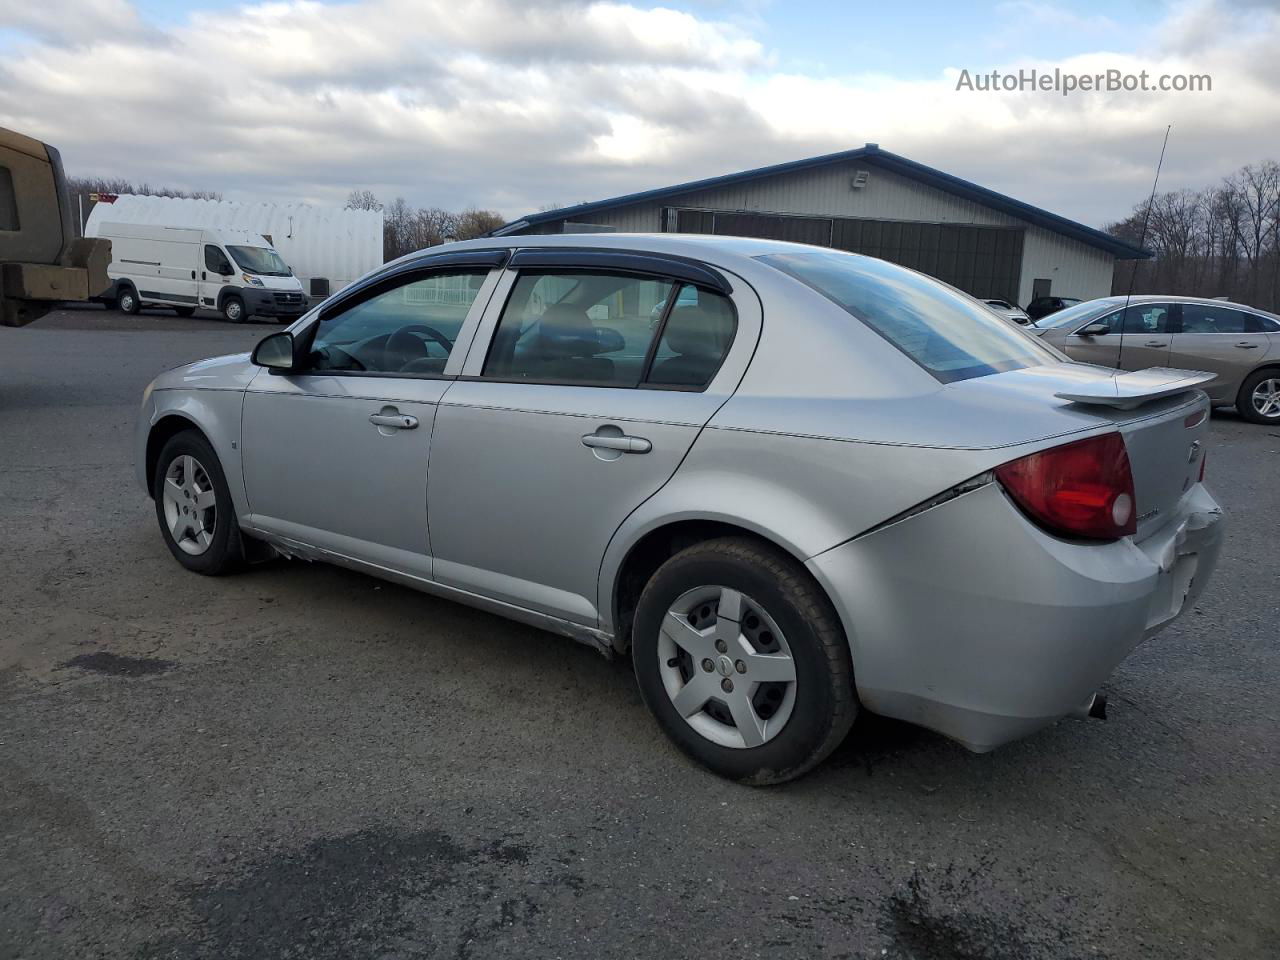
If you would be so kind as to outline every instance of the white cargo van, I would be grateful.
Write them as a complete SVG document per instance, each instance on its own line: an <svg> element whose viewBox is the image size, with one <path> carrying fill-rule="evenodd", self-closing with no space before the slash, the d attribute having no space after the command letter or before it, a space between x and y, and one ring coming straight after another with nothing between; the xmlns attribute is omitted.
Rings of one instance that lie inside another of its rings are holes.
<svg viewBox="0 0 1280 960"><path fill-rule="evenodd" d="M94 225L96 235L111 240L112 259L107 271L113 285L102 299L115 303L122 311L133 314L146 304L173 307L180 315L189 316L198 308L216 310L235 323L252 316L274 317L285 323L299 317L308 306L300 283L286 263L262 235L227 229L200 229L106 222Z"/></svg>

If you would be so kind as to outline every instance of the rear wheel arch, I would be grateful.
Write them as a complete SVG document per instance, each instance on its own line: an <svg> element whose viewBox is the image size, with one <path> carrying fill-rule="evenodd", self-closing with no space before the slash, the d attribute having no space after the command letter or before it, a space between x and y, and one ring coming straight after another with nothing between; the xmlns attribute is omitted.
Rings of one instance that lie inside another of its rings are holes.
<svg viewBox="0 0 1280 960"><path fill-rule="evenodd" d="M613 645L618 652L624 652L630 647L631 634L636 606L645 586L663 563L684 549L702 542L729 537L747 538L786 555L803 567L805 559L780 541L744 526L723 520L703 519L684 519L669 522L648 531L632 544L619 566L610 591L614 629ZM825 594L825 588L814 578L814 585Z"/></svg>

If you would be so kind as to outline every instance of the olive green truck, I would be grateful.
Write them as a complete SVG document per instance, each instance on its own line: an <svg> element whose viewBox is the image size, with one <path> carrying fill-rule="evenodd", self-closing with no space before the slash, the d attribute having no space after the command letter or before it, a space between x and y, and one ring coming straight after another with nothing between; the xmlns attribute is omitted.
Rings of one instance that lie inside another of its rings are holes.
<svg viewBox="0 0 1280 960"><path fill-rule="evenodd" d="M103 293L110 285L106 271L111 258L109 240L81 237L77 218L73 213L60 156L56 148L0 126L0 326L22 326L38 319L62 301L83 301Z"/></svg>

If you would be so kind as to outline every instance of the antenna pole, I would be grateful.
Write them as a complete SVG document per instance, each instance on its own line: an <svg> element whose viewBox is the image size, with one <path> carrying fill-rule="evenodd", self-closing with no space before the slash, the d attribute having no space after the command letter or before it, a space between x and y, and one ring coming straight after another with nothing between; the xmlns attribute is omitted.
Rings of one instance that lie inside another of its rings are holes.
<svg viewBox="0 0 1280 960"><path fill-rule="evenodd" d="M1160 174L1171 129L1170 123L1166 130L1158 162L1152 189L1145 212L1139 243L1140 248L1144 246L1152 207L1156 193ZM1117 369L1121 368L1125 331L1127 326L1128 310L1135 283L1139 261L1135 260L1122 314L1120 342L1116 364Z"/></svg>

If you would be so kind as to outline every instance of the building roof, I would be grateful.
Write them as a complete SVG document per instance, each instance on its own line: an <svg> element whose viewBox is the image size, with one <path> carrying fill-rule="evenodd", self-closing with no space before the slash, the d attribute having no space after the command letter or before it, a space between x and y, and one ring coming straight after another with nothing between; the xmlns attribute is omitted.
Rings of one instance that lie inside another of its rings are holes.
<svg viewBox="0 0 1280 960"><path fill-rule="evenodd" d="M494 235L499 236L558 220L575 220L598 211L646 202L670 200L689 193L857 160L879 167L1079 241L1112 254L1119 259L1149 259L1151 252L1101 231L884 150L873 142L863 147L640 192L599 201L579 204L529 215L495 230Z"/></svg>

